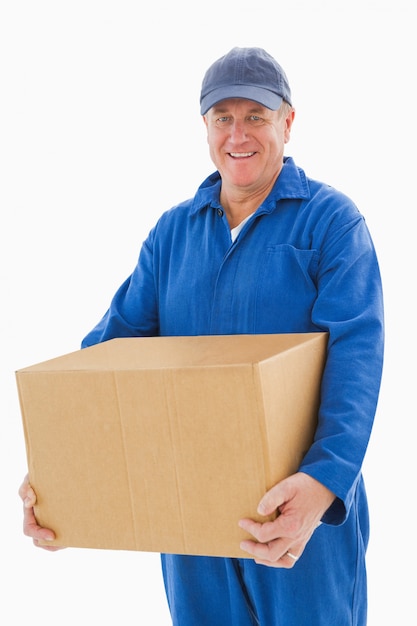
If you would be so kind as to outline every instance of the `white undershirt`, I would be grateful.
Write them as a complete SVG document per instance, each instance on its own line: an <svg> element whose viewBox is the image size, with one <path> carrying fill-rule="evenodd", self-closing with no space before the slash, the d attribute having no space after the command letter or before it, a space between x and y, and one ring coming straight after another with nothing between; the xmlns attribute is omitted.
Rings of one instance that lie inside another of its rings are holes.
<svg viewBox="0 0 417 626"><path fill-rule="evenodd" d="M252 217L253 213L248 216L239 224L235 227L231 229L230 234L231 232L231 239L233 243L247 221Z"/></svg>

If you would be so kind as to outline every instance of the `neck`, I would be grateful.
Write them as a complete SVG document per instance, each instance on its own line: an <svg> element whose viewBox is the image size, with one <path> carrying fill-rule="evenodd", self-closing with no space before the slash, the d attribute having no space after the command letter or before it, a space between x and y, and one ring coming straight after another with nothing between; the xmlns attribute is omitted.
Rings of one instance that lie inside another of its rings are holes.
<svg viewBox="0 0 417 626"><path fill-rule="evenodd" d="M222 184L220 196L220 201L225 211L229 224L230 228L233 228L242 222L245 218L254 213L268 196L275 182L275 178L265 189L250 190L237 187L229 186Z"/></svg>

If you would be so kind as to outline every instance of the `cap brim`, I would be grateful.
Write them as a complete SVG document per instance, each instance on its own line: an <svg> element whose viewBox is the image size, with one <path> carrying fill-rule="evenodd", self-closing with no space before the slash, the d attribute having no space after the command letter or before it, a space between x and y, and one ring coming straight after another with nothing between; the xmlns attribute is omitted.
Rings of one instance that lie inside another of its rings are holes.
<svg viewBox="0 0 417 626"><path fill-rule="evenodd" d="M283 98L280 96L266 89L249 85L229 85L212 91L202 98L200 104L200 109L201 115L205 115L209 109L223 100L233 98L242 98L254 101L272 110L278 110L282 104Z"/></svg>

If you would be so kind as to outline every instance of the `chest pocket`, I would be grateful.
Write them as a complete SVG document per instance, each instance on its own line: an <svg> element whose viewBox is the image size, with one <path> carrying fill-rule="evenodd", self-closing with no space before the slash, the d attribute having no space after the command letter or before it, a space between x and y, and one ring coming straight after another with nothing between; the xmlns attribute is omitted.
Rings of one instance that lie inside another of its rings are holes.
<svg viewBox="0 0 417 626"><path fill-rule="evenodd" d="M309 332L316 329L311 320L312 308L317 297L317 286L316 282L318 265L318 252L314 250L302 250L286 244L284 245L269 246L265 249L259 271L256 296L255 324L258 332Z"/></svg>

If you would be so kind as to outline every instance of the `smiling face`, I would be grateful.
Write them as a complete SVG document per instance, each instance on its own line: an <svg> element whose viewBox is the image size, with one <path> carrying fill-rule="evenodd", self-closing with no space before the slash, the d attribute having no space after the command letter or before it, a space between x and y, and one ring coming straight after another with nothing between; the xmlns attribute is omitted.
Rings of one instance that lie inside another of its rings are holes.
<svg viewBox="0 0 417 626"><path fill-rule="evenodd" d="M235 98L222 101L210 109L204 117L207 130L207 136L211 158L222 178L222 193L228 196L244 195L262 197L267 196L282 168L285 144L289 141L291 127L294 116L294 110L283 105L278 111L273 111L251 100Z"/></svg>

